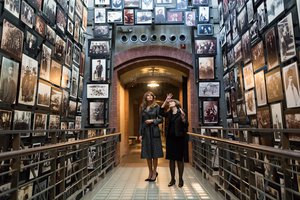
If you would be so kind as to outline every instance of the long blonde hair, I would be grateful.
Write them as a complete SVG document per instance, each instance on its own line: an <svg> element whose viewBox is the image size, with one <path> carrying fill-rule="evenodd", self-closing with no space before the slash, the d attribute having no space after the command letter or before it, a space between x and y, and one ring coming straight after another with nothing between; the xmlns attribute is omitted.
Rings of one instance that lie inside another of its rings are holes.
<svg viewBox="0 0 300 200"><path fill-rule="evenodd" d="M156 97L153 92L150 91L146 92L143 96L143 98L141 106L141 110L147 109L145 108L148 106L150 106L152 108L156 106L157 105L158 105L156 102ZM153 100L150 105L148 104L147 97L149 95L151 95L153 98Z"/></svg>

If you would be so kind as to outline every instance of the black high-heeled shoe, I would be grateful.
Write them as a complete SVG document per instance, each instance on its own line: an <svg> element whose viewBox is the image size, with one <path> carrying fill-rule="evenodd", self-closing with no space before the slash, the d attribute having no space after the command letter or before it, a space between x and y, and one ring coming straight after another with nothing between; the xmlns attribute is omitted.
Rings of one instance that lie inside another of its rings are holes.
<svg viewBox="0 0 300 200"><path fill-rule="evenodd" d="M174 185L175 185L176 181L174 178L173 181L172 179L168 185L168 187L170 187Z"/></svg>
<svg viewBox="0 0 300 200"><path fill-rule="evenodd" d="M156 174L156 175L154 179L150 179L149 182L155 182L158 175L157 171Z"/></svg>
<svg viewBox="0 0 300 200"><path fill-rule="evenodd" d="M146 181L150 181L152 179L148 178L146 179L144 180Z"/></svg>
<svg viewBox="0 0 300 200"><path fill-rule="evenodd" d="M184 181L183 180L179 180L178 188L179 186L180 188L183 187L184 183Z"/></svg>

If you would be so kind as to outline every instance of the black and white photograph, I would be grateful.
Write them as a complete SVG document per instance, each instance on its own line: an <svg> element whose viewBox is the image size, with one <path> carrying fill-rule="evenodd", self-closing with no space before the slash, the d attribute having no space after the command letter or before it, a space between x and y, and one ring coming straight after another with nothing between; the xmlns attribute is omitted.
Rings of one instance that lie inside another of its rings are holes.
<svg viewBox="0 0 300 200"><path fill-rule="evenodd" d="M81 129L81 126L82 116L76 116L75 119L75 129Z"/></svg>
<svg viewBox="0 0 300 200"><path fill-rule="evenodd" d="M213 35L214 33L213 25L211 24L198 24L197 27L197 35ZM221 42L222 47L226 41L225 32L225 28L223 28L221 32L223 32L223 34L221 34L225 37L223 37L225 41L223 42Z"/></svg>
<svg viewBox="0 0 300 200"><path fill-rule="evenodd" d="M51 88L51 86L47 84L47 83L40 80L39 81L38 90L37 101L37 105L40 106L49 107L50 105Z"/></svg>
<svg viewBox="0 0 300 200"><path fill-rule="evenodd" d="M223 27L220 31L219 36L219 40L222 48L223 46L224 48L224 44L225 45L227 41L226 42L227 37L226 39L226 34L225 27ZM200 26L203 24L198 24L197 27L197 34L200 35L202 35L199 33L199 29L202 31ZM226 55L226 53L222 54L225 55Z"/></svg>
<svg viewBox="0 0 300 200"><path fill-rule="evenodd" d="M135 20L134 17L135 16L134 13L134 9L124 9L124 16L123 14L124 21L124 25L134 25Z"/></svg>
<svg viewBox="0 0 300 200"><path fill-rule="evenodd" d="M249 31L247 31L243 34L241 42L242 44L242 54L244 63L248 63L246 62L250 61L251 55L250 45L251 43L250 38Z"/></svg>
<svg viewBox="0 0 300 200"><path fill-rule="evenodd" d="M68 12L68 2L64 0L57 0L57 3L63 8L64 12Z"/></svg>
<svg viewBox="0 0 300 200"><path fill-rule="evenodd" d="M82 16L83 4L81 0L76 0L75 8L75 12L80 18L81 20L82 18Z"/></svg>
<svg viewBox="0 0 300 200"><path fill-rule="evenodd" d="M31 159L30 164L32 164L32 166L30 168L29 179L31 180L35 178L38 178L39 176L38 171L39 173L39 166L38 162L40 161L40 153L35 153L31 155ZM32 146L32 148L41 147L41 143L33 143ZM26 200L26 197L25 198Z"/></svg>
<svg viewBox="0 0 300 200"><path fill-rule="evenodd" d="M120 10L116 11L107 11L107 23L122 23L123 21L123 12Z"/></svg>
<svg viewBox="0 0 300 200"><path fill-rule="evenodd" d="M50 110L55 114L59 114L61 110L62 96L62 91L53 87L52 86L51 91Z"/></svg>
<svg viewBox="0 0 300 200"><path fill-rule="evenodd" d="M37 199L39 198L42 199L47 199L48 195L48 191L46 189L48 185L48 178L43 179L45 180L40 180L38 183L34 182L33 193L33 195L38 194L40 192L42 192L42 194L40 194ZM34 200L35 198L33 198Z"/></svg>
<svg viewBox="0 0 300 200"><path fill-rule="evenodd" d="M258 128L271 128L271 119L269 106L264 106L266 107L261 107L257 109L257 118Z"/></svg>
<svg viewBox="0 0 300 200"><path fill-rule="evenodd" d="M254 12L253 1L247 1L247 11L248 19L248 23L252 22L252 21L254 17Z"/></svg>
<svg viewBox="0 0 300 200"><path fill-rule="evenodd" d="M30 31L26 31L26 38L24 48L26 50L23 50L29 53L27 54L33 55L35 57L37 55L38 51L38 43L37 36L31 32Z"/></svg>
<svg viewBox="0 0 300 200"><path fill-rule="evenodd" d="M50 80L50 75L51 61L52 49L47 46L44 44L43 43L42 48L41 62L40 67L40 78L41 78L48 81Z"/></svg>
<svg viewBox="0 0 300 200"><path fill-rule="evenodd" d="M109 96L109 85L107 84L87 84L87 97L88 99L103 98L108 98Z"/></svg>
<svg viewBox="0 0 300 200"><path fill-rule="evenodd" d="M71 71L68 67L64 66L63 65L62 76L61 83L61 87L64 88L68 89L70 88L71 76Z"/></svg>
<svg viewBox="0 0 300 200"><path fill-rule="evenodd" d="M232 33L232 37L233 41L235 41L239 34L238 29L237 16L235 8L230 14L231 26Z"/></svg>
<svg viewBox="0 0 300 200"><path fill-rule="evenodd" d="M79 82L78 91L78 95L77 95L79 99L82 99L83 93L83 76L79 76Z"/></svg>
<svg viewBox="0 0 300 200"><path fill-rule="evenodd" d="M215 78L214 61L214 57L200 57L198 58L198 62L199 78L200 80L213 79Z"/></svg>
<svg viewBox="0 0 300 200"><path fill-rule="evenodd" d="M227 116L230 116L232 114L232 110L231 106L232 104L231 103L230 92L225 92L225 98L226 110L227 108L226 112Z"/></svg>
<svg viewBox="0 0 300 200"><path fill-rule="evenodd" d="M256 199L265 199L264 191L263 193L265 187L264 182L264 176L260 173L256 171L255 172L255 182L256 188L260 190L257 190L256 195Z"/></svg>
<svg viewBox="0 0 300 200"><path fill-rule="evenodd" d="M252 25L250 29L250 33L249 31L250 35L250 37L252 41L255 41L257 39L258 35L258 23L256 20Z"/></svg>
<svg viewBox="0 0 300 200"><path fill-rule="evenodd" d="M48 129L51 130L59 129L60 127L60 116L58 115L50 115L49 118L49 125Z"/></svg>
<svg viewBox="0 0 300 200"><path fill-rule="evenodd" d="M0 82L0 102L2 102L10 104L15 104L16 100L17 92L18 81L19 69L19 63L9 59L3 56L2 61L1 73Z"/></svg>
<svg viewBox="0 0 300 200"><path fill-rule="evenodd" d="M234 54L235 56L234 52L234 48L233 48L227 53L227 57L228 63L229 68L233 67L235 63L235 59Z"/></svg>
<svg viewBox="0 0 300 200"><path fill-rule="evenodd" d="M195 50L196 54L201 55L216 55L217 49L217 44L216 39L202 40L198 40L200 39L196 40L195 41Z"/></svg>
<svg viewBox="0 0 300 200"><path fill-rule="evenodd" d="M68 16L73 20L74 19L75 9L75 0L69 0L69 1Z"/></svg>
<svg viewBox="0 0 300 200"><path fill-rule="evenodd" d="M99 156L96 156L100 154L98 153L97 152L97 147L95 146L90 146L88 150L88 160L87 169L91 170L94 169L96 163L95 162L97 157Z"/></svg>
<svg viewBox="0 0 300 200"><path fill-rule="evenodd" d="M205 23L209 22L210 14L209 10L209 6L199 6L198 10L199 14L198 22L199 21L201 23Z"/></svg>
<svg viewBox="0 0 300 200"><path fill-rule="evenodd" d="M241 12L237 15L238 31L240 34L244 32L247 29L248 25L247 12L246 7L244 7Z"/></svg>
<svg viewBox="0 0 300 200"><path fill-rule="evenodd" d="M80 64L80 60L81 52L79 47L75 44L74 43L73 54L73 58L74 64L75 62L78 66Z"/></svg>
<svg viewBox="0 0 300 200"><path fill-rule="evenodd" d="M54 54L56 57L57 58L60 60L62 60L63 59L65 55L65 51L66 43L60 36L56 35L55 45Z"/></svg>
<svg viewBox="0 0 300 200"><path fill-rule="evenodd" d="M94 29L94 37L97 38L107 36L109 35L109 26L107 25L99 25L95 24ZM124 18L124 22L125 24L125 20Z"/></svg>
<svg viewBox="0 0 300 200"><path fill-rule="evenodd" d="M72 67L72 76L71 81L70 96L74 98L77 98L78 91L79 75L79 70L77 66L73 64Z"/></svg>
<svg viewBox="0 0 300 200"><path fill-rule="evenodd" d="M30 130L31 126L31 113L30 111L26 111L16 110L14 111L13 124L13 130ZM21 133L21 137L29 137L30 135L30 133Z"/></svg>
<svg viewBox="0 0 300 200"><path fill-rule="evenodd" d="M51 44L55 44L56 33L55 32L48 24L46 27L46 38Z"/></svg>
<svg viewBox="0 0 300 200"><path fill-rule="evenodd" d="M283 122L282 109L282 105L281 103L277 103L275 104L271 104L270 109L271 107L272 124L272 128L275 129L283 129ZM276 132L275 130L274 135L274 139L277 143L278 142L282 139L281 138L280 132Z"/></svg>
<svg viewBox="0 0 300 200"><path fill-rule="evenodd" d="M178 10L182 10L187 9L188 5L188 1L186 0L176 0L176 7Z"/></svg>
<svg viewBox="0 0 300 200"><path fill-rule="evenodd" d="M135 12L136 18L135 16L136 22L134 23L139 24L151 24L152 22L152 13L153 15L152 11L140 11L136 10L136 14Z"/></svg>
<svg viewBox="0 0 300 200"><path fill-rule="evenodd" d="M267 53L267 58L268 70L270 70L274 68L279 65L279 61L278 52L277 44L276 40L277 40L275 32L275 28L273 27L265 33L265 41Z"/></svg>
<svg viewBox="0 0 300 200"><path fill-rule="evenodd" d="M20 0L4 0L4 8L8 11L14 16L18 18L19 18L20 12Z"/></svg>
<svg viewBox="0 0 300 200"><path fill-rule="evenodd" d="M266 5L268 21L269 24L280 14L284 11L284 0L267 0L266 3Z"/></svg>
<svg viewBox="0 0 300 200"><path fill-rule="evenodd" d="M66 33L65 32L67 25L67 19L66 15L65 15L63 10L58 6L56 12L56 26L58 31L59 29L62 33Z"/></svg>
<svg viewBox="0 0 300 200"><path fill-rule="evenodd" d="M39 113L34 113L34 119L33 126L33 130L45 130L47 129L46 125L47 127L47 114ZM46 134L46 132L34 132L33 131L32 136L45 136Z"/></svg>
<svg viewBox="0 0 300 200"><path fill-rule="evenodd" d="M35 16L34 9L27 3L23 0L22 0L21 13L21 21L26 24L26 25L32 29L33 27L34 20Z"/></svg>
<svg viewBox="0 0 300 200"><path fill-rule="evenodd" d="M265 74L265 75L267 90L268 103L269 103L281 100L283 99L283 93L282 80L280 70L280 68L277 68Z"/></svg>
<svg viewBox="0 0 300 200"><path fill-rule="evenodd" d="M140 6L140 1L138 0L124 0L124 8L139 8ZM102 0L102 2L102 3L107 2L108 2L109 5L109 0ZM101 2L101 0L96 0L95 0L95 4L97 1L100 2Z"/></svg>
<svg viewBox="0 0 300 200"><path fill-rule="evenodd" d="M166 22L169 23L181 23L185 22L183 20L184 14L183 16L183 11L173 10L175 11L169 10L165 11L167 12L167 16L166 20L167 18Z"/></svg>
<svg viewBox="0 0 300 200"><path fill-rule="evenodd" d="M244 98L244 92L243 75L242 66L239 66L235 68L235 75L236 81L235 79L236 87L237 101L242 101Z"/></svg>
<svg viewBox="0 0 300 200"><path fill-rule="evenodd" d="M85 68L85 58L86 60L85 52L82 52L81 50L80 55L81 55L80 58L79 73L79 75L84 76Z"/></svg>
<svg viewBox="0 0 300 200"><path fill-rule="evenodd" d="M67 109L64 108L67 108L69 107L69 92L65 90L62 90L62 103L61 116L67 117Z"/></svg>
<svg viewBox="0 0 300 200"><path fill-rule="evenodd" d="M35 24L35 30L43 37L45 37L46 28L46 24L42 17L37 15L36 17Z"/></svg>
<svg viewBox="0 0 300 200"><path fill-rule="evenodd" d="M104 101L100 101L98 102L89 102L89 124L104 124L105 110L105 103Z"/></svg>
<svg viewBox="0 0 300 200"><path fill-rule="evenodd" d="M265 80L264 71L260 71L254 75L255 79L255 87L257 102L257 106L262 106L267 104L267 96L266 91Z"/></svg>
<svg viewBox="0 0 300 200"><path fill-rule="evenodd" d="M218 101L203 101L203 123L206 124L218 124L219 118Z"/></svg>
<svg viewBox="0 0 300 200"><path fill-rule="evenodd" d="M299 129L300 127L300 115L299 111L294 110L290 110L290 111L285 112L285 118L286 128L288 128Z"/></svg>
<svg viewBox="0 0 300 200"><path fill-rule="evenodd" d="M280 50L281 63L295 56L296 54L296 47L294 37L293 22L292 17L292 13L289 13L288 15L279 22L278 22L277 26L278 30L278 38Z"/></svg>
<svg viewBox="0 0 300 200"><path fill-rule="evenodd" d="M37 76L38 70L38 62L32 58L24 54L23 54L21 70L20 85L19 83L20 87L18 102L19 103L32 106L35 104L35 100L37 87L37 80L38 74Z"/></svg>
<svg viewBox="0 0 300 200"><path fill-rule="evenodd" d="M141 9L144 10L153 10L154 4L154 0L141 0Z"/></svg>
<svg viewBox="0 0 300 200"><path fill-rule="evenodd" d="M80 114L82 113L82 102L77 102L77 106L76 111L79 115Z"/></svg>
<svg viewBox="0 0 300 200"><path fill-rule="evenodd" d="M68 112L68 117L74 118L76 114L76 101L72 100L69 101Z"/></svg>
<svg viewBox="0 0 300 200"><path fill-rule="evenodd" d="M21 200L22 199L30 199L32 197L33 189L33 183L29 183L31 184L25 184L27 185L20 187L22 188L19 188L18 192L18 196L17 198Z"/></svg>
<svg viewBox="0 0 300 200"><path fill-rule="evenodd" d="M252 115L256 114L256 108L255 95L254 90L250 90L250 91L245 92L245 99L246 109L247 115Z"/></svg>
<svg viewBox="0 0 300 200"><path fill-rule="evenodd" d="M65 64L70 67L72 62L73 54L73 45L72 41L68 38L67 37L66 48L66 53L65 60Z"/></svg>
<svg viewBox="0 0 300 200"><path fill-rule="evenodd" d="M254 87L254 81L253 72L253 68L252 63L248 63L250 64L245 65L243 69L244 81L245 90L246 90L250 89Z"/></svg>
<svg viewBox="0 0 300 200"><path fill-rule="evenodd" d="M70 21L70 18L68 18L67 23L67 33L69 33L72 37L74 33L74 25L71 19Z"/></svg>
<svg viewBox="0 0 300 200"><path fill-rule="evenodd" d="M185 25L188 26L196 26L196 12L194 11L185 11ZM204 27L202 28L204 29ZM202 31L204 32L204 30Z"/></svg>
<svg viewBox="0 0 300 200"><path fill-rule="evenodd" d="M95 8L94 11L94 23L97 24L97 23L100 24L106 23L106 9L104 8Z"/></svg>
<svg viewBox="0 0 300 200"><path fill-rule="evenodd" d="M245 124L247 121L246 107L245 103L241 103L243 104L237 104L237 112L239 123L240 124Z"/></svg>
<svg viewBox="0 0 300 200"><path fill-rule="evenodd" d="M253 66L253 70L254 72L256 71L265 65L265 61L264 50L263 41L260 41L260 42L256 44L251 48L252 62Z"/></svg>
<svg viewBox="0 0 300 200"><path fill-rule="evenodd" d="M54 60L52 60L51 65L50 78L50 82L58 86L60 86L61 82L61 78L62 66L60 63Z"/></svg>
<svg viewBox="0 0 300 200"><path fill-rule="evenodd" d="M104 41L98 40L99 41L95 40L93 41L89 40L89 56L95 56L104 55L108 55L110 52L110 47L109 42L108 40Z"/></svg>
<svg viewBox="0 0 300 200"><path fill-rule="evenodd" d="M240 40L239 43L238 41L234 47L234 54L235 62L237 62L241 61L243 57L242 54L242 45Z"/></svg>
<svg viewBox="0 0 300 200"><path fill-rule="evenodd" d="M12 119L12 111L4 110L0 109L0 130L10 130Z"/></svg>
<svg viewBox="0 0 300 200"><path fill-rule="evenodd" d="M43 7L43 12L44 14L50 22L50 23L55 24L56 11L57 3L53 0L44 0Z"/></svg>
<svg viewBox="0 0 300 200"><path fill-rule="evenodd" d="M23 47L24 33L18 28L5 19L3 21L2 35L1 44L1 49L3 50L11 56L19 60L23 59L22 58L22 51Z"/></svg>
<svg viewBox="0 0 300 200"><path fill-rule="evenodd" d="M106 59L92 59L92 68L91 81L105 81L106 79Z"/></svg>
<svg viewBox="0 0 300 200"><path fill-rule="evenodd" d="M258 29L261 30L267 25L267 18L265 8L264 2L262 2L257 8L257 17L258 25Z"/></svg>
<svg viewBox="0 0 300 200"><path fill-rule="evenodd" d="M199 97L220 97L220 82L199 82Z"/></svg>
<svg viewBox="0 0 300 200"><path fill-rule="evenodd" d="M300 94L299 75L297 62L295 62L291 64L282 68L282 72L284 85L285 95L286 104L287 108L289 108L300 107Z"/></svg>

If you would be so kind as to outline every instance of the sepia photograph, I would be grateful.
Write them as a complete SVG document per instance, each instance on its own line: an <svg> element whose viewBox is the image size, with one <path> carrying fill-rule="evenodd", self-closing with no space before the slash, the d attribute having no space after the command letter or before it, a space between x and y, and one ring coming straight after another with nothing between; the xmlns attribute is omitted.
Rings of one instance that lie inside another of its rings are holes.
<svg viewBox="0 0 300 200"><path fill-rule="evenodd" d="M107 84L87 84L87 96L88 100L90 97L91 99L98 98L108 98L109 96L109 85Z"/></svg>
<svg viewBox="0 0 300 200"><path fill-rule="evenodd" d="M59 29L62 33L66 33L65 32L67 25L67 19L66 15L65 15L63 10L58 6L56 12L56 25L58 31Z"/></svg>
<svg viewBox="0 0 300 200"><path fill-rule="evenodd" d="M31 112L29 111L14 110L13 125L13 130L30 130L31 126ZM30 133L21 133L21 137L29 137L30 135Z"/></svg>
<svg viewBox="0 0 300 200"><path fill-rule="evenodd" d="M262 106L267 104L267 98L266 89L265 80L264 71L260 71L254 75L255 81L255 87L257 102L257 106Z"/></svg>
<svg viewBox="0 0 300 200"><path fill-rule="evenodd" d="M242 54L244 63L246 63L250 61L251 59L251 54L250 45L251 43L250 38L249 31L246 31L242 37L241 44L242 42Z"/></svg>
<svg viewBox="0 0 300 200"><path fill-rule="evenodd" d="M167 11L167 16L166 20L167 18L166 22L169 23L183 23L183 12L181 11L173 11L167 10L166 13Z"/></svg>
<svg viewBox="0 0 300 200"><path fill-rule="evenodd" d="M70 18L68 18L67 23L67 33L69 33L72 37L74 33L74 25L71 19L70 21Z"/></svg>
<svg viewBox="0 0 300 200"><path fill-rule="evenodd" d="M209 21L210 15L209 10L209 6L199 6L198 10L199 16L198 21L201 23L208 23Z"/></svg>
<svg viewBox="0 0 300 200"><path fill-rule="evenodd" d="M219 101L203 101L203 123L206 124L218 124L219 119L218 102Z"/></svg>
<svg viewBox="0 0 300 200"><path fill-rule="evenodd" d="M20 187L20 189L19 189L17 194L18 194L17 200L18 199L22 200L25 199L31 199L33 191L33 183L28 183L30 184L26 184L25 186Z"/></svg>
<svg viewBox="0 0 300 200"><path fill-rule="evenodd" d="M50 105L51 88L51 86L45 82L44 82L40 80L39 81L38 90L37 101L37 105L40 106L49 107Z"/></svg>
<svg viewBox="0 0 300 200"><path fill-rule="evenodd" d="M199 82L199 97L220 97L220 82Z"/></svg>
<svg viewBox="0 0 300 200"><path fill-rule="evenodd" d="M213 79L215 78L214 65L214 57L200 57L199 56L198 61L199 79L202 80L209 79Z"/></svg>
<svg viewBox="0 0 300 200"><path fill-rule="evenodd" d="M253 68L252 63L248 63L250 64L245 65L243 69L244 81L245 90L246 90L250 89L254 87L254 81L253 72Z"/></svg>
<svg viewBox="0 0 300 200"><path fill-rule="evenodd" d="M76 116L75 119L75 129L81 129L81 126L82 116Z"/></svg>
<svg viewBox="0 0 300 200"><path fill-rule="evenodd" d="M272 124L273 129L283 129L283 124L282 107L282 103L275 103L270 105L271 108ZM280 142L281 138L281 133L275 131L274 134L274 138L275 142Z"/></svg>
<svg viewBox="0 0 300 200"><path fill-rule="evenodd" d="M234 47L234 53L235 63L241 61L243 57L242 56L242 50L241 41L239 41L239 43L238 41Z"/></svg>
<svg viewBox="0 0 300 200"><path fill-rule="evenodd" d="M134 9L124 9L124 16L123 14L124 21L124 25L134 25L135 20L134 17Z"/></svg>
<svg viewBox="0 0 300 200"><path fill-rule="evenodd" d="M260 41L260 42L256 44L251 48L252 62L253 66L253 70L254 72L261 68L265 65L265 61L264 50L263 41Z"/></svg>
<svg viewBox="0 0 300 200"><path fill-rule="evenodd" d="M54 60L52 60L51 65L50 78L50 82L58 86L60 86L61 81L61 77L62 65L58 62Z"/></svg>
<svg viewBox="0 0 300 200"><path fill-rule="evenodd" d="M258 29L261 31L267 24L267 18L265 8L264 2L262 2L257 8L257 13Z"/></svg>
<svg viewBox="0 0 300 200"><path fill-rule="evenodd" d="M2 35L1 44L1 49L3 50L11 56L19 60L23 59L22 58L22 51L23 47L24 33L18 28L5 19L3 21Z"/></svg>
<svg viewBox="0 0 300 200"><path fill-rule="evenodd" d="M32 29L33 27L33 25L35 17L34 9L28 4L23 0L22 0L21 13L21 21L26 24L26 25Z"/></svg>
<svg viewBox="0 0 300 200"><path fill-rule="evenodd" d="M48 81L50 80L50 75L51 61L52 49L47 46L44 43L42 46L42 52L40 66L40 78L41 78Z"/></svg>
<svg viewBox="0 0 300 200"><path fill-rule="evenodd" d="M185 25L188 26L196 26L196 12L194 11L186 11L184 12L185 16Z"/></svg>
<svg viewBox="0 0 300 200"><path fill-rule="evenodd" d="M279 22L278 22L277 26L278 30L278 39L279 43L280 51L281 62L287 61L289 59L295 56L296 56L296 47L295 43L293 26L292 13L289 13L288 15Z"/></svg>
<svg viewBox="0 0 300 200"><path fill-rule="evenodd" d="M61 83L61 87L64 88L68 89L70 88L71 76L71 71L68 67L64 66L63 65L62 76Z"/></svg>
<svg viewBox="0 0 300 200"><path fill-rule="evenodd" d="M97 38L107 36L109 35L109 26L107 25L99 25L95 24L94 29L94 37ZM123 19L125 20L125 18ZM123 22L125 23L125 21Z"/></svg>
<svg viewBox="0 0 300 200"><path fill-rule="evenodd" d="M88 21L87 17L88 19L88 9L85 7L83 7L82 18L82 27L84 30L85 32L87 29L87 25Z"/></svg>
<svg viewBox="0 0 300 200"><path fill-rule="evenodd" d="M290 110L290 111L285 112L285 118L286 128L290 129L288 128L299 129L300 127L300 115L299 111L294 110Z"/></svg>
<svg viewBox="0 0 300 200"><path fill-rule="evenodd" d="M108 40L104 41L98 40L99 41L95 40L93 41L89 40L89 50L88 55L91 56L108 55L110 52L110 47L109 42Z"/></svg>
<svg viewBox="0 0 300 200"><path fill-rule="evenodd" d="M105 81L106 79L106 59L92 59L92 68L91 81Z"/></svg>
<svg viewBox="0 0 300 200"><path fill-rule="evenodd" d="M81 23L80 18L76 15L75 14L74 25L74 40L78 43L80 43L80 33Z"/></svg>
<svg viewBox="0 0 300 200"><path fill-rule="evenodd" d="M232 39L235 40L236 40L236 39L239 35L238 29L237 16L236 10L234 9L230 14L231 25L232 35Z"/></svg>
<svg viewBox="0 0 300 200"><path fill-rule="evenodd" d="M58 115L50 115L49 118L49 125L48 129L51 130L59 129L60 127L60 116Z"/></svg>
<svg viewBox="0 0 300 200"><path fill-rule="evenodd" d="M78 91L78 95L77 95L79 99L82 99L83 93L83 76L79 76L79 82Z"/></svg>
<svg viewBox="0 0 300 200"><path fill-rule="evenodd" d="M165 7L156 6L155 9L155 21L154 19L155 24L162 24L166 23L166 11Z"/></svg>
<svg viewBox="0 0 300 200"><path fill-rule="evenodd" d="M211 24L197 24L197 35L213 35L214 33L213 25ZM223 36L222 38L224 39L219 41L221 41L221 45L224 46L226 42L225 32L225 28L222 28L221 32L223 32L219 34Z"/></svg>
<svg viewBox="0 0 300 200"><path fill-rule="evenodd" d="M31 32L30 31L26 31L26 37L24 47L25 50L23 51L29 52L27 53L33 56L36 57L36 56L38 52L38 43L37 36Z"/></svg>
<svg viewBox="0 0 300 200"><path fill-rule="evenodd" d="M56 35L55 46L54 55L60 60L64 59L65 53L66 42L60 37L61 36Z"/></svg>
<svg viewBox="0 0 300 200"><path fill-rule="evenodd" d="M68 112L68 117L74 118L76 114L76 101L72 100L69 101Z"/></svg>
<svg viewBox="0 0 300 200"><path fill-rule="evenodd" d="M79 70L77 66L73 64L72 67L72 76L71 81L70 96L74 98L77 98L78 91L79 75Z"/></svg>
<svg viewBox="0 0 300 200"><path fill-rule="evenodd" d="M258 108L257 111L257 118L258 128L271 128L271 119L269 106L265 106L265 107Z"/></svg>
<svg viewBox="0 0 300 200"><path fill-rule="evenodd" d="M19 18L20 12L20 0L4 0L4 8L8 11L14 16L18 18Z"/></svg>
<svg viewBox="0 0 300 200"><path fill-rule="evenodd" d="M0 130L10 130L12 119L12 111L4 110L0 109Z"/></svg>
<svg viewBox="0 0 300 200"><path fill-rule="evenodd" d="M55 0L44 0L43 7L43 12L45 16L46 16L50 23L55 24L55 20L56 12L57 2L56 4Z"/></svg>
<svg viewBox="0 0 300 200"><path fill-rule="evenodd" d="M75 7L75 12L80 18L81 20L82 18L82 16L83 4L81 0L76 0Z"/></svg>
<svg viewBox="0 0 300 200"><path fill-rule="evenodd" d="M38 113L34 113L34 119L33 126L33 130L45 130L47 129L46 125L47 127L47 114ZM38 136L45 136L46 134L46 132L33 132L32 135L33 137Z"/></svg>
<svg viewBox="0 0 300 200"><path fill-rule="evenodd" d="M275 32L275 28L273 26L272 28L268 30L265 34L265 42L266 46L268 70L270 70L274 68L279 65L279 61L277 45L277 40Z"/></svg>
<svg viewBox="0 0 300 200"><path fill-rule="evenodd" d="M237 101L242 101L244 98L244 93L243 76L242 67L241 65L235 68L235 76L236 80L235 81L235 85L237 97Z"/></svg>
<svg viewBox="0 0 300 200"><path fill-rule="evenodd" d="M45 37L46 25L45 21L42 19L43 18L37 15L36 17L35 24L35 30L43 37Z"/></svg>
<svg viewBox="0 0 300 200"><path fill-rule="evenodd" d="M73 52L73 58L74 64L75 62L78 66L80 64L80 60L81 52L79 47L75 44L74 43Z"/></svg>
<svg viewBox="0 0 300 200"><path fill-rule="evenodd" d="M197 40L196 38L195 43L195 50L196 54L201 55L216 55L217 50L217 46L216 39L204 40L199 40L199 39Z"/></svg>
<svg viewBox="0 0 300 200"><path fill-rule="evenodd" d="M231 103L230 92L225 92L225 96L226 108L227 109L226 112L227 116L230 116L232 114L232 110L231 106L232 104Z"/></svg>
<svg viewBox="0 0 300 200"><path fill-rule="evenodd" d="M246 106L243 102L242 104L237 104L237 112L239 124L246 124L247 122Z"/></svg>
<svg viewBox="0 0 300 200"><path fill-rule="evenodd" d="M250 91L245 92L245 99L246 109L247 115L252 115L256 114L256 106L255 97L254 90L250 90Z"/></svg>
<svg viewBox="0 0 300 200"><path fill-rule="evenodd" d="M284 85L285 95L286 104L287 108L291 108L300 107L300 94L299 75L297 62L295 62L282 68L282 72Z"/></svg>
<svg viewBox="0 0 300 200"><path fill-rule="evenodd" d="M61 116L67 117L67 109L63 109L65 108L68 108L69 106L69 92L65 90L62 90L62 103Z"/></svg>
<svg viewBox="0 0 300 200"><path fill-rule="evenodd" d="M283 93L282 80L281 75L280 68L277 68L265 74L265 76L267 89L267 93L268 101L269 103L281 100L283 99Z"/></svg>
<svg viewBox="0 0 300 200"><path fill-rule="evenodd" d="M104 124L105 110L105 102L103 101L99 101L101 102L89 102L89 124Z"/></svg>
<svg viewBox="0 0 300 200"><path fill-rule="evenodd" d="M72 41L68 38L67 37L66 48L65 63L66 65L70 67L72 62L73 56L73 45Z"/></svg>
<svg viewBox="0 0 300 200"><path fill-rule="evenodd" d="M104 8L95 8L94 11L94 23L97 24L101 24L106 23L106 9Z"/></svg>
<svg viewBox="0 0 300 200"><path fill-rule="evenodd" d="M53 87L52 86L51 91L50 106L50 110L55 114L60 114L61 109L62 97L62 91L57 89Z"/></svg>
<svg viewBox="0 0 300 200"><path fill-rule="evenodd" d="M245 6L237 16L238 30L238 31L240 34L244 32L248 27L247 11Z"/></svg>
<svg viewBox="0 0 300 200"><path fill-rule="evenodd" d="M256 195L256 199L265 199L264 190L265 187L264 182L264 176L260 173L256 171L255 172L255 183L257 190Z"/></svg>
<svg viewBox="0 0 300 200"><path fill-rule="evenodd" d="M55 32L48 24L46 27L46 38L51 44L55 44L56 33Z"/></svg>
<svg viewBox="0 0 300 200"><path fill-rule="evenodd" d="M269 24L280 14L284 11L284 0L267 0L266 3L266 5L268 21Z"/></svg>
<svg viewBox="0 0 300 200"><path fill-rule="evenodd" d="M152 22L152 11L136 11L136 18L135 16L136 22L134 23L139 24L151 24Z"/></svg>

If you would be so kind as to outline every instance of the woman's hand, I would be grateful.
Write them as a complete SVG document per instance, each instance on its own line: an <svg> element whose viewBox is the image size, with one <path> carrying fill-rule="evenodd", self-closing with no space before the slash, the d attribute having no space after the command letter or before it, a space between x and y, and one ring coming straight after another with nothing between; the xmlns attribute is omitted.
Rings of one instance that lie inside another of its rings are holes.
<svg viewBox="0 0 300 200"><path fill-rule="evenodd" d="M168 93L166 98L163 104L162 104L161 108L164 108L169 101L170 101L173 96L173 94L172 93Z"/></svg>
<svg viewBox="0 0 300 200"><path fill-rule="evenodd" d="M180 107L179 109L181 113L181 117L184 122L186 120L185 117L186 116L184 112Z"/></svg>
<svg viewBox="0 0 300 200"><path fill-rule="evenodd" d="M142 141L142 136L139 136L139 140Z"/></svg>
<svg viewBox="0 0 300 200"><path fill-rule="evenodd" d="M147 120L145 122L146 124L150 124L154 122L154 120L152 119Z"/></svg>

